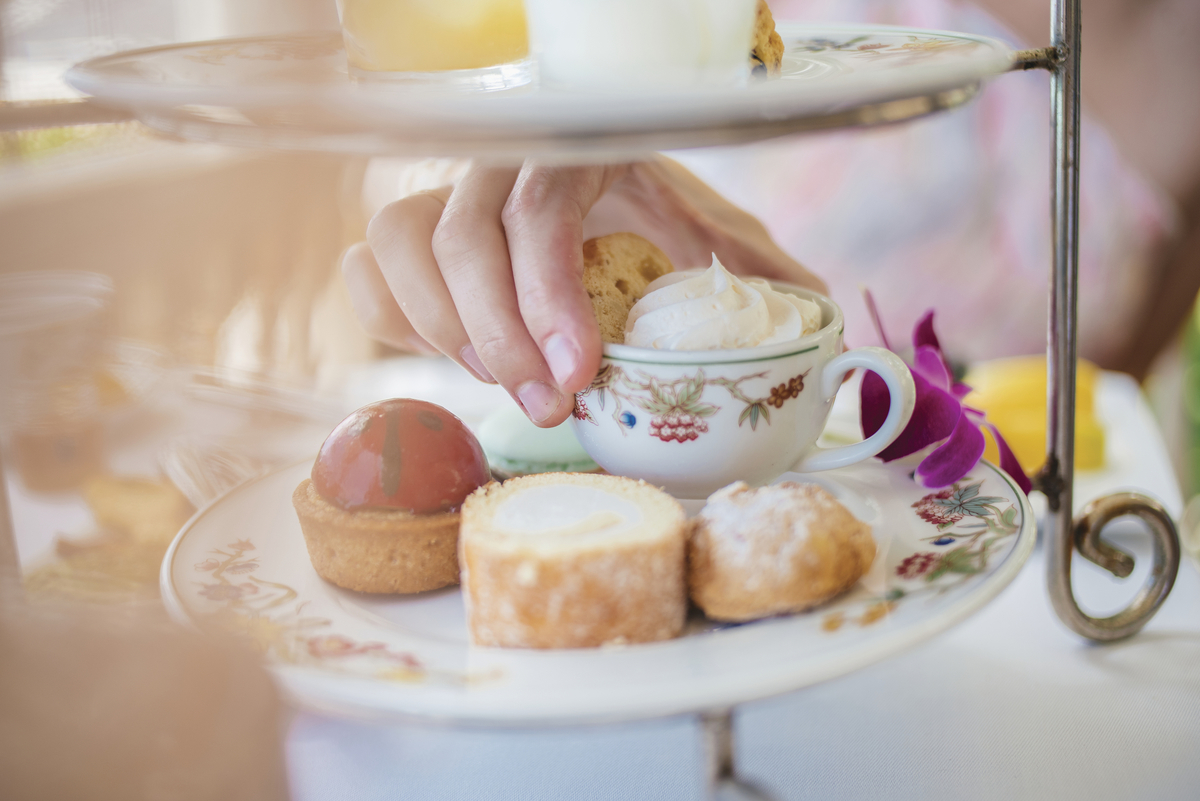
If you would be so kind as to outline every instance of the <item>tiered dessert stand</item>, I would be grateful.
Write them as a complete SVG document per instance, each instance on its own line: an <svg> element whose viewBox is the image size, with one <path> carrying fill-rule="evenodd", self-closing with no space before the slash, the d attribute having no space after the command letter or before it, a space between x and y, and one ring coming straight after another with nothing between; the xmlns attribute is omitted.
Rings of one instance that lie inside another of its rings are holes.
<svg viewBox="0 0 1200 801"><path fill-rule="evenodd" d="M744 143L804 131L899 122L965 103L977 93L982 81L1009 70L1044 69L1051 73L1054 131L1052 213L1054 241L1048 336L1048 459L1035 484L1049 502L1045 530L1049 592L1056 613L1069 628L1092 641L1109 641L1133 635L1153 616L1171 590L1180 560L1176 527L1159 503L1129 492L1102 498L1072 517L1078 251L1080 0L1053 0L1051 46L1018 53L991 39L939 32L854 27L780 28L789 46L783 78L746 88L618 96L584 95L524 88L476 94L401 91L349 81L339 37L319 35L201 43L129 52L92 60L72 70L67 79L94 99L63 112L65 120L128 115L160 131L184 139L263 147L365 154L478 155L515 160L530 155L571 163L635 159L654 150ZM376 692L359 676L333 693L320 689L320 681L286 666L278 668L284 688L309 706L467 724L534 725L610 721L665 714L698 713L703 723L714 797L761 798L761 793L736 780L731 717L734 704L800 687L876 661L954 624L995 595L1015 574L1032 547L1035 530L1027 501L1017 493L1008 522L1016 533L1008 550L945 610L898 625L891 633L863 640L823 668L797 658L795 676L769 684L726 685L724 690L649 706L641 715L579 707L556 718L551 710L519 720L471 704L486 693L411 690ZM1070 581L1073 550L1121 578L1132 573L1133 558L1100 540L1106 523L1124 514L1143 517L1154 536L1154 562L1146 583L1127 609L1104 619L1087 615L1076 602ZM173 545L163 572L167 604L183 619L195 615L200 600L185 598L172 580L172 563L204 533L203 512ZM439 708L438 692L452 699ZM0 537L1 550L12 536Z"/></svg>

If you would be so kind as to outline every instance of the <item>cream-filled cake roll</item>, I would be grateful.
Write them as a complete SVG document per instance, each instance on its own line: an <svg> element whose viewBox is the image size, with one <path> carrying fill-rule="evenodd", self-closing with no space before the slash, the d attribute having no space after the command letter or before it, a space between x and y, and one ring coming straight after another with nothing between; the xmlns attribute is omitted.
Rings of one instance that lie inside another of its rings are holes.
<svg viewBox="0 0 1200 801"><path fill-rule="evenodd" d="M502 484L490 484L474 492L463 505L459 548L462 584L471 638L478 645L537 648L569 648L665 640L679 635L686 615L685 559L685 513L677 501L657 488L631 479L597 474L549 473L512 479Z"/></svg>

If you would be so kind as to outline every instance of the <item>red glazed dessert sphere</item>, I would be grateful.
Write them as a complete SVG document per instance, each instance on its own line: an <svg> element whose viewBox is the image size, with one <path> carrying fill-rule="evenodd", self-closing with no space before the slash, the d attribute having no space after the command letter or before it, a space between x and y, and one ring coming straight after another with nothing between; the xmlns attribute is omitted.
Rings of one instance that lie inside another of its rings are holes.
<svg viewBox="0 0 1200 801"><path fill-rule="evenodd" d="M369 507L391 507L424 514L456 510L473 490L491 479L486 458L476 438L457 417L436 404L410 399L392 399L374 403L357 410L337 426L322 445L311 475L315 490L327 501L347 510Z"/></svg>

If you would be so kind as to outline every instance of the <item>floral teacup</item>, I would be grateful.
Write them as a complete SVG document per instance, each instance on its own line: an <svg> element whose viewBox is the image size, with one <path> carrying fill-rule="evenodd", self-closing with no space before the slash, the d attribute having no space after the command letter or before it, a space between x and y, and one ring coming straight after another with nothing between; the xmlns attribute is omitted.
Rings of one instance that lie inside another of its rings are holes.
<svg viewBox="0 0 1200 801"><path fill-rule="evenodd" d="M604 345L602 367L588 389L577 394L572 424L579 441L594 460L609 473L643 479L682 498L701 498L736 480L762 485L788 470L811 472L846 466L878 454L901 433L911 417L915 401L914 383L905 363L888 350L868 346L842 353L843 313L831 300L798 287L772 282L773 287L812 300L822 308L822 326L816 333L793 341L745 349L697 351L670 351L611 344ZM862 442L827 449L815 445L845 375L859 367L879 373L889 388L891 404L882 428Z"/></svg>

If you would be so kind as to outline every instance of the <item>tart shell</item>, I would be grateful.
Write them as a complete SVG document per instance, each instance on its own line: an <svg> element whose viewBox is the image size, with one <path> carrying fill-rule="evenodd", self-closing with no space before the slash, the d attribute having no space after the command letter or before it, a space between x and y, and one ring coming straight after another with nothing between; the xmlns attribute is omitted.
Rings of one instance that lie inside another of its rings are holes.
<svg viewBox="0 0 1200 801"><path fill-rule="evenodd" d="M310 479L305 479L293 492L293 504L299 519L313 567L321 577L340 587L360 592L412 594L459 583L459 572L457 556L460 516L457 512L416 515L403 510L375 508L347 511L330 503L317 493Z"/></svg>

